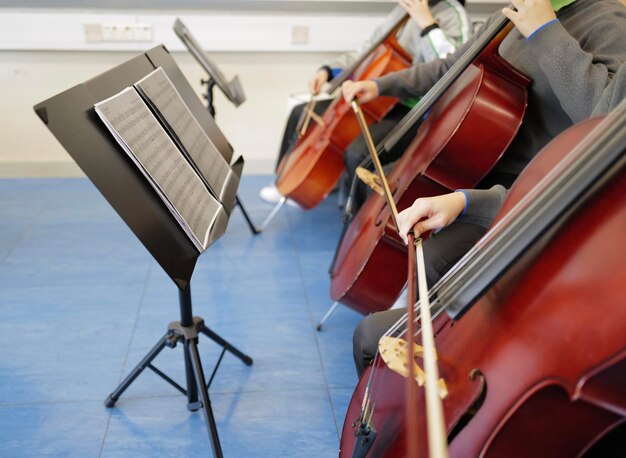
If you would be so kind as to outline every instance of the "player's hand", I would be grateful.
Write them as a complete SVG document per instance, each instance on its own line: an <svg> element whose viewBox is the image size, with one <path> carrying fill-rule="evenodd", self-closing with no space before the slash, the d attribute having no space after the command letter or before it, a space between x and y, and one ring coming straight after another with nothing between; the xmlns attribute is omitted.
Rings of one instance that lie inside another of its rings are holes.
<svg viewBox="0 0 626 458"><path fill-rule="evenodd" d="M416 238L425 232L430 230L443 228L450 224L461 214L465 207L466 203L466 198L464 193L460 192L454 192L444 195L417 199L412 206L404 210L398 214L399 235L403 239L405 243L408 243L408 233L412 228Z"/></svg>
<svg viewBox="0 0 626 458"><path fill-rule="evenodd" d="M309 82L309 88L312 95L316 95L320 93L322 87L328 80L328 74L326 70L320 69L315 74Z"/></svg>
<svg viewBox="0 0 626 458"><path fill-rule="evenodd" d="M343 83L341 88L343 96L346 102L350 104L357 97L360 103L365 103L370 101L379 96L378 86L373 80L367 80L355 82L348 80Z"/></svg>
<svg viewBox="0 0 626 458"><path fill-rule="evenodd" d="M398 0L399 5L406 11L422 30L436 22L430 11L428 0Z"/></svg>
<svg viewBox="0 0 626 458"><path fill-rule="evenodd" d="M510 0L517 10L516 12L509 8L505 8L501 11L507 18L511 20L523 36L528 37L546 23L556 19L556 15L551 5L550 0Z"/></svg>

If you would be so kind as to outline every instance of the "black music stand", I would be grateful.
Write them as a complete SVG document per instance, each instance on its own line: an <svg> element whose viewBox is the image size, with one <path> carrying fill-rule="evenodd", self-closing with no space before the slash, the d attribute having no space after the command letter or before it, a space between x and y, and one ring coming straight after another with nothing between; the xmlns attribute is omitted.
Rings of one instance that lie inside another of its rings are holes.
<svg viewBox="0 0 626 458"><path fill-rule="evenodd" d="M203 96L207 103L207 110L214 120L216 111L215 112L213 90L216 85L231 103L237 107L241 105L246 99L243 89L238 76L236 76L229 82L214 62L209 59L203 51L201 46L191 34L183 23L177 18L172 29L190 53L205 71L209 78L201 81L201 85L206 87L206 91ZM255 226L238 196L235 199L235 203L240 209L251 231L255 235L260 234L266 226L267 220L258 228Z"/></svg>
<svg viewBox="0 0 626 458"><path fill-rule="evenodd" d="M191 299L190 282L197 259L201 254L184 232L155 190L115 140L95 113L94 105L130 86L160 66L175 86L188 107L224 158L230 163L233 151L164 46L158 46L98 76L57 95L35 106L37 114L177 286L179 290L180 321L170 323L166 333L104 402L107 407L112 407L126 389L147 367L187 396L188 408L193 411L202 409L215 458L223 456L197 345L199 335L204 334L223 348L209 381L209 385L227 350L250 366L253 360L206 326L202 318L193 316ZM165 346L173 348L179 341L183 342L186 379L186 390L151 364L153 360ZM228 217L216 221L210 232L209 245L226 232ZM231 166L236 175L240 178L244 161L240 158ZM229 215L233 205L234 195L223 204Z"/></svg>

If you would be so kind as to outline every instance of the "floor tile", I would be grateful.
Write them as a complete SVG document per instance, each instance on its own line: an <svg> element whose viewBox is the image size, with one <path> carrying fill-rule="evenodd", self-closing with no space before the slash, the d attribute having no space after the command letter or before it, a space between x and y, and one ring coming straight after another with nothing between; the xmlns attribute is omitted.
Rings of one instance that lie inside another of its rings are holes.
<svg viewBox="0 0 626 458"><path fill-rule="evenodd" d="M325 390L305 391L223 394L212 396L211 400L220 442L225 456L242 457L303 457L320 458L337 456L338 446L337 434ZM201 412L190 413L181 399L164 397L157 399L140 399L126 402L123 407L114 410L104 446L102 457L181 456L210 456L211 445Z"/></svg>
<svg viewBox="0 0 626 458"><path fill-rule="evenodd" d="M99 456L103 440L106 434L110 414L100 402L69 402L67 403L49 403L24 406L0 407L0 456L7 457L34 458L43 457L74 457L78 458Z"/></svg>
<svg viewBox="0 0 626 458"><path fill-rule="evenodd" d="M0 324L0 456L64 456L97 457L210 456L211 447L202 414L187 411L187 398L148 368L129 386L111 410L102 402L166 333L169 322L181 321L179 290L87 179L0 180ZM352 331L362 316L342 306L319 333L315 326L330 303L328 269L342 221L334 196L308 212L286 205L260 235L252 235L239 208L233 210L227 233L200 256L191 283L192 312L223 339L255 360L250 367L228 351L224 355L209 390L224 456L269 457L337 457L339 430L356 379L351 356ZM256 224L260 225L273 206L260 200L258 190L272 180L270 176L243 176L238 197ZM183 346L181 342L174 348L165 347L152 363L186 387ZM198 346L207 380L220 358L222 347L201 333Z"/></svg>

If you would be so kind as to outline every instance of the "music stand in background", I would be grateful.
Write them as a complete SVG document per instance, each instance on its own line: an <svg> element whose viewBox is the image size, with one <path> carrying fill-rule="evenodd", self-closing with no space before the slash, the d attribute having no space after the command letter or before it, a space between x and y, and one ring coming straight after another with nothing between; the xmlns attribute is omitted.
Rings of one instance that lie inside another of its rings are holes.
<svg viewBox="0 0 626 458"><path fill-rule="evenodd" d="M213 88L217 86L231 103L237 107L243 103L246 99L238 76L236 76L229 82L214 62L209 59L200 44L191 34L181 20L177 18L174 24L173 29L186 48L195 59L206 72L208 76L208 80L201 80L201 84L206 86L206 92L203 96L207 102L207 109L210 115L215 119L215 113L213 92ZM253 234L256 235L262 232L274 216L274 212L268 216L262 224L257 228L252 221L238 196L237 195L235 202L241 210Z"/></svg>
<svg viewBox="0 0 626 458"><path fill-rule="evenodd" d="M173 27L174 31L190 53L207 73L210 80L202 82L207 85L207 94L205 97L208 103L208 108L212 116L216 115L213 105L212 89L214 85L217 85L227 98L231 102L237 107L241 105L246 99L238 76L235 76L229 83L225 76L219 69L216 64L207 57L198 41L194 38L183 23L177 18Z"/></svg>
<svg viewBox="0 0 626 458"><path fill-rule="evenodd" d="M35 112L142 243L179 289L180 321L171 322L165 334L104 402L107 407L112 407L122 394L145 368L149 368L185 395L191 411L202 410L215 457L223 457L220 442L197 346L199 334L204 334L223 348L210 379L210 383L227 350L249 366L253 360L206 326L202 318L193 316L190 287L190 282L197 259L201 255L152 186L116 141L95 113L94 104L106 99L138 81L158 67L163 69L192 113L229 164L232 157L232 149L209 115L167 50L162 46L158 46L100 75L59 94L35 106ZM166 346L172 348L180 341L184 344L186 390L153 365L152 361ZM210 233L209 245L225 232L227 223L225 218L217 222ZM237 176L241 175L243 161L240 157L231 167ZM231 208L224 208L229 215Z"/></svg>

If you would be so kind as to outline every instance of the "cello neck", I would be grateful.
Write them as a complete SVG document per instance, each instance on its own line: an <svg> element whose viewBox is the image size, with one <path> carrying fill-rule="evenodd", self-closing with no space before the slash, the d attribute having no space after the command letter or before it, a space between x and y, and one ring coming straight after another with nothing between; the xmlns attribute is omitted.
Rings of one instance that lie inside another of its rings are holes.
<svg viewBox="0 0 626 458"><path fill-rule="evenodd" d="M531 189L515 189L525 179L523 173L511 189L504 203L504 207L516 191L521 197L505 214L501 208L502 218L429 290L428 297L432 306L433 320L445 311L452 319L459 319L483 293L523 256L526 251L544 235L551 236L583 205L626 167L626 100L601 122L597 119L590 119L576 125L561 134L545 147L535 160L540 159L547 149L566 152L569 156L560 161L555 173L533 170L530 181ZM392 335L397 332L406 324L406 314L387 331L386 335ZM538 174L543 178L537 183L532 182L532 176ZM571 143L578 145L572 149Z"/></svg>
<svg viewBox="0 0 626 458"><path fill-rule="evenodd" d="M505 16L499 13L499 15L488 28L483 31L483 32L428 92L424 96L420 101L377 146L377 154L381 154L384 151L389 151L431 108L437 101L468 67L472 64L485 48L491 44L495 39L498 44L508 32L508 28L505 29L509 21ZM496 45L493 50L497 49ZM513 8L511 4L509 8Z"/></svg>
<svg viewBox="0 0 626 458"><path fill-rule="evenodd" d="M404 25L409 18L408 13L404 13L400 18L395 21L382 33L380 37L376 40L348 67L343 70L340 74L336 76L329 82L328 91L329 95L333 93L340 87L342 83L351 78L352 76L362 63L383 43L390 37L395 37L400 28ZM389 15L393 14L393 10Z"/></svg>
<svg viewBox="0 0 626 458"><path fill-rule="evenodd" d="M596 125L591 132L587 131L575 149L568 153L569 157L562 159L553 173L549 173L537 184L483 237L480 249L466 255L458 264L459 268L449 272L441 281L439 307L444 310L454 319L458 318L499 278L534 244L544 235L554 233L576 211L610 180L626 167L626 100L618 109Z"/></svg>

